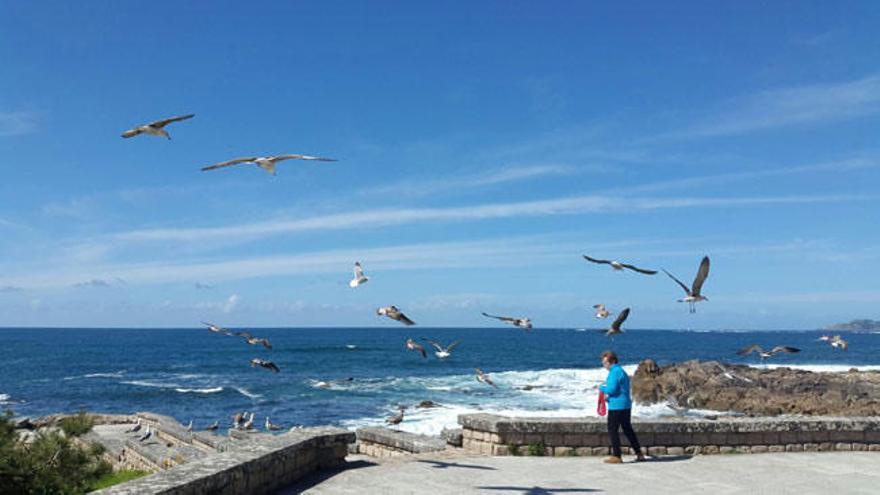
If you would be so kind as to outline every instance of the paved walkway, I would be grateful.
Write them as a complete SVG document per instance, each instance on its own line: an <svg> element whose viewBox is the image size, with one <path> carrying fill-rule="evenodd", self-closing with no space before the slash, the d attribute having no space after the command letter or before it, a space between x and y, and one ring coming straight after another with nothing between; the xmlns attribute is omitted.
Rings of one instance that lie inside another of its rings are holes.
<svg viewBox="0 0 880 495"><path fill-rule="evenodd" d="M484 457L447 455L427 455L404 459L380 460L362 456L349 456L349 466L346 470L318 475L281 493L340 494L480 493L485 494L586 494L593 493L626 494L648 493L652 495L695 493L704 495L753 493L758 494L880 494L880 453L853 452L849 453L811 453L755 454L666 457L648 463L616 465L604 465L599 458Z"/></svg>

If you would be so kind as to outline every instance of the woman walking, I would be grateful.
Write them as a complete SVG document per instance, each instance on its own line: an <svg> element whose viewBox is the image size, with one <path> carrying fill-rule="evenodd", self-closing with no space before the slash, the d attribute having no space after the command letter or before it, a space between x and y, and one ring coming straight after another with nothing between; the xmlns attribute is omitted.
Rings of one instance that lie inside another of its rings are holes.
<svg viewBox="0 0 880 495"><path fill-rule="evenodd" d="M637 456L636 462L641 462L646 460L641 450L640 445L631 424L631 410L632 404L630 394L630 378L619 364L617 355L611 351L606 351L601 355L603 367L609 372L605 383L599 386L599 390L606 395L608 413L607 418L608 431L612 448L612 455L603 462L611 464L619 464L623 462L618 430L622 429L628 440L633 451Z"/></svg>

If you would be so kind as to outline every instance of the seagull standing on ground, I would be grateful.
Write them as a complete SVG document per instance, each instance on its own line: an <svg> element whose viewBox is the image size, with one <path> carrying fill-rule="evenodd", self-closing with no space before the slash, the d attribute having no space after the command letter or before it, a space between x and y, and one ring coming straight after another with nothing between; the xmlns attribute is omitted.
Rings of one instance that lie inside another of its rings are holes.
<svg viewBox="0 0 880 495"><path fill-rule="evenodd" d="M453 350L461 341L456 341L449 345L445 347L437 342L426 339L425 340L436 349L435 355L442 360L450 357Z"/></svg>
<svg viewBox="0 0 880 495"><path fill-rule="evenodd" d="M405 345L407 350L416 350L421 354L423 358L427 358L427 352L423 346L415 342L412 338L408 338Z"/></svg>
<svg viewBox="0 0 880 495"><path fill-rule="evenodd" d="M265 429L268 431L278 431L282 429L282 427L271 422L269 417L267 415L265 422Z"/></svg>
<svg viewBox="0 0 880 495"><path fill-rule="evenodd" d="M255 413L251 412L249 418L245 421L243 425L242 424L243 429L248 430L254 429L254 425Z"/></svg>
<svg viewBox="0 0 880 495"><path fill-rule="evenodd" d="M191 419L190 421L187 427L186 426L186 431L189 432L193 432L193 422Z"/></svg>
<svg viewBox="0 0 880 495"><path fill-rule="evenodd" d="M208 431L215 431L219 429L219 421L216 421L209 426L205 428L207 432Z"/></svg>
<svg viewBox="0 0 880 495"><path fill-rule="evenodd" d="M397 414L391 416L386 419L386 423L390 425L395 425L399 424L403 421L404 417L404 412L406 408L405 406L400 406Z"/></svg>
<svg viewBox="0 0 880 495"><path fill-rule="evenodd" d="M489 318L493 318L523 329L528 331L532 328L532 324L530 319L526 317L519 318L517 317L497 316L488 314L483 311L482 315Z"/></svg>
<svg viewBox="0 0 880 495"><path fill-rule="evenodd" d="M619 271L626 269L648 275L654 275L658 272L654 270L640 268L633 265L619 262L620 261L612 260L597 259L583 254L584 259L593 263L610 265L614 270Z"/></svg>
<svg viewBox="0 0 880 495"><path fill-rule="evenodd" d="M610 328L605 331L604 332L606 336L613 337L613 335L622 333L624 332L621 326L623 322L627 319L630 312L630 308L625 308L618 316L615 321L611 324Z"/></svg>
<svg viewBox="0 0 880 495"><path fill-rule="evenodd" d="M150 426L147 426L146 431L140 436L138 440L139 442L143 442L152 437L153 433L153 432Z"/></svg>
<svg viewBox="0 0 880 495"><path fill-rule="evenodd" d="M274 176L276 173L276 164L282 161L293 159L312 161L334 162L338 160L327 158L298 154L281 155L264 157L259 157L255 156L238 158L203 167L201 171L207 171L235 165L245 163L252 163Z"/></svg>
<svg viewBox="0 0 880 495"><path fill-rule="evenodd" d="M377 309L377 315L385 316L391 319L402 323L408 326L415 325L415 322L410 319L404 314L396 307L396 306L392 305L387 307L381 307Z"/></svg>
<svg viewBox="0 0 880 495"><path fill-rule="evenodd" d="M685 291L686 295L683 299L679 299L678 302L685 302L689 304L689 313L696 313L695 304L701 301L708 301L708 298L700 294L702 286L709 274L710 261L708 256L704 256L694 280L690 288L670 273L664 269L663 271Z"/></svg>
<svg viewBox="0 0 880 495"><path fill-rule="evenodd" d="M365 276L360 262L354 262L354 277L349 283L350 288L355 288L369 281L369 277Z"/></svg>
<svg viewBox="0 0 880 495"><path fill-rule="evenodd" d="M746 356L754 352L758 354L762 362L779 353L796 353L800 352L800 349L788 346L777 346L769 351L763 350L760 346L756 344L740 350L736 353L741 356Z"/></svg>
<svg viewBox="0 0 880 495"><path fill-rule="evenodd" d="M145 134L164 137L170 140L171 138L167 131L163 128L167 125L176 122L189 119L195 116L192 114L187 114L189 115L184 115L156 121L143 125L134 128L126 131L120 135L124 138L130 138L141 134Z"/></svg>
<svg viewBox="0 0 880 495"><path fill-rule="evenodd" d="M126 431L126 433L132 433L137 432L142 428L141 419L137 417L136 424Z"/></svg>
<svg viewBox="0 0 880 495"><path fill-rule="evenodd" d="M274 362L257 358L255 358L250 361L251 367L259 366L270 370L275 373L281 372L279 368Z"/></svg>
<svg viewBox="0 0 880 495"><path fill-rule="evenodd" d="M487 384L493 387L497 388L497 387L488 375L478 368L476 368L475 371L476 375L476 379L478 382Z"/></svg>
<svg viewBox="0 0 880 495"><path fill-rule="evenodd" d="M597 304L592 307L596 309L595 317L598 319L604 319L614 313L607 311L605 304Z"/></svg>

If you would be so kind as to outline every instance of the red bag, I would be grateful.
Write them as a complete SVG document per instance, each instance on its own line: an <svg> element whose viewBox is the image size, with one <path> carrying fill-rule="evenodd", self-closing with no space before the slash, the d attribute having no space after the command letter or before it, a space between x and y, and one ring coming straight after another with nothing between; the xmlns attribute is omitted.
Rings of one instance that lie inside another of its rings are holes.
<svg viewBox="0 0 880 495"><path fill-rule="evenodd" d="M597 408L597 414L604 417L607 412L607 407L605 398L605 394L600 389L599 394L599 398Z"/></svg>

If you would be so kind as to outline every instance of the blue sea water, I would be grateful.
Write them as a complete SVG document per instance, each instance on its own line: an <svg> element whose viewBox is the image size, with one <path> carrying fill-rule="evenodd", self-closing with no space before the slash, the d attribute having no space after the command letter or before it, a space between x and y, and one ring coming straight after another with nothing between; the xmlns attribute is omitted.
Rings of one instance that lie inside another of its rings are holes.
<svg viewBox="0 0 880 495"><path fill-rule="evenodd" d="M770 363L817 370L880 369L880 334L844 333L851 349L839 352L819 340L819 331L703 332L652 330L632 330L611 340L594 330L537 329L529 333L514 328L480 329L460 328L385 327L379 328L280 328L249 330L272 341L273 350L248 345L243 339L211 333L202 329L0 329L0 408L12 408L17 415L38 415L82 410L116 413L151 411L172 416L185 424L192 419L197 429L218 420L224 425L236 411L255 411L259 425L265 416L284 426L332 424L350 427L380 423L400 405L410 406L402 429L430 434L455 424L458 413L480 411L539 416L594 416L597 397L594 386L605 379L597 357L604 349L616 350L630 373L641 359L652 358L661 364L694 359L756 364L756 359L736 356L737 349L756 343L766 347L789 345L803 349L800 354L775 356ZM446 343L462 341L449 359L442 361L430 354L428 360L403 348L406 337L434 339ZM634 411L637 416L654 416L672 413L665 406L637 404ZM274 361L282 370L278 374L248 365L254 356ZM494 389L473 379L476 366L490 374L498 386ZM431 410L412 407L425 399L442 405Z"/></svg>

